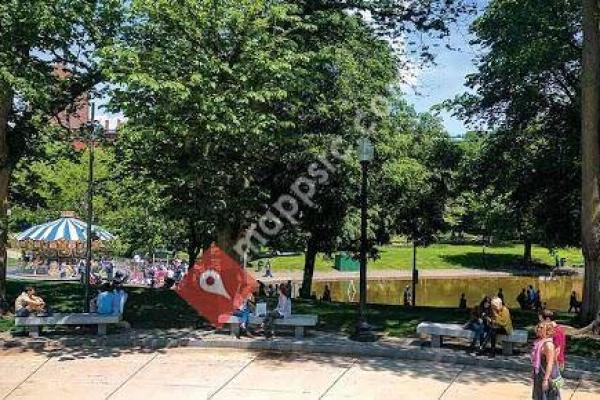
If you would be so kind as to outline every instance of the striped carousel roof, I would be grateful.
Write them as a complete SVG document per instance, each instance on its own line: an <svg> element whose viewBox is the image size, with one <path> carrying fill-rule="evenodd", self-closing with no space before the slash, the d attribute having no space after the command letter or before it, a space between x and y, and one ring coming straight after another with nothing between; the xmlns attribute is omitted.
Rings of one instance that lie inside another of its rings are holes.
<svg viewBox="0 0 600 400"><path fill-rule="evenodd" d="M19 241L31 240L40 241L57 241L61 240L68 241L85 242L87 239L87 224L77 218L71 217L63 217L57 220L34 226L20 233L16 238ZM113 235L107 231L99 227L92 225L92 231L98 236L99 240L105 241L114 239Z"/></svg>

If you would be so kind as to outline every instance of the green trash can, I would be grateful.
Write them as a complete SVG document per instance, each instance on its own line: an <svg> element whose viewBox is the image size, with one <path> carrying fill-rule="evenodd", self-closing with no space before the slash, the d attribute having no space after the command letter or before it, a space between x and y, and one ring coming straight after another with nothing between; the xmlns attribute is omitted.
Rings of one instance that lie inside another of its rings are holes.
<svg viewBox="0 0 600 400"><path fill-rule="evenodd" d="M339 271L360 271L360 265L359 261L352 258L352 256L347 253L335 254L335 259L334 268Z"/></svg>

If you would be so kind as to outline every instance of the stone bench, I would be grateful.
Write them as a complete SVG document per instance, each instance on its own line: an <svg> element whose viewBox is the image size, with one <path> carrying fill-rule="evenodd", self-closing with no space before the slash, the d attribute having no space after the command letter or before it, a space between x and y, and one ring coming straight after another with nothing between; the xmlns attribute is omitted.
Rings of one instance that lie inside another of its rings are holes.
<svg viewBox="0 0 600 400"><path fill-rule="evenodd" d="M474 337L474 332L468 329L464 329L464 325L429 322L422 322L417 327L417 333L420 335L427 335L431 336L431 348L440 348L443 342L443 337L452 337L463 338L472 340ZM527 343L528 336L526 330L514 330L511 335L497 335L497 342L502 344L503 355L513 355L513 345L516 343Z"/></svg>
<svg viewBox="0 0 600 400"><path fill-rule="evenodd" d="M287 326L294 327L294 333L296 338L300 339L304 337L305 328L317 326L318 318L316 315L309 315L295 314L286 318L274 320L274 326ZM238 317L231 315L221 315L219 318L219 323L224 324L229 326L230 334L233 335L238 335L240 328L240 320ZM251 316L249 321L250 325L259 325L264 321L264 317Z"/></svg>
<svg viewBox="0 0 600 400"><path fill-rule="evenodd" d="M73 325L96 325L98 330L98 335L106 335L108 324L116 324L120 323L122 319L121 315L102 315L94 313L79 313L63 314L55 313L49 316L40 317L36 316L20 317L15 317L15 326L22 326L27 328L31 337L39 337L42 326Z"/></svg>

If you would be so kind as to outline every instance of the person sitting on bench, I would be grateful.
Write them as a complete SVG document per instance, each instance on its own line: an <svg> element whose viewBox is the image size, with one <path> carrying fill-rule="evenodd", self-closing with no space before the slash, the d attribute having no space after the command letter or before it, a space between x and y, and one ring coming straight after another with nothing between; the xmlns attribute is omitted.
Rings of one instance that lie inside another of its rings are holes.
<svg viewBox="0 0 600 400"><path fill-rule="evenodd" d="M504 306L502 300L496 297L491 300L492 312L491 328L485 342L489 339L491 340L491 351L490 356L495 358L495 352L497 335L502 334L507 335L511 335L513 331L512 321L511 319L510 312L506 306Z"/></svg>
<svg viewBox="0 0 600 400"><path fill-rule="evenodd" d="M40 297L35 294L35 288L31 286L27 286L15 301L15 315L18 317L27 317L32 314L35 314L39 316L46 314L47 316L45 301Z"/></svg>
<svg viewBox="0 0 600 400"><path fill-rule="evenodd" d="M97 313L103 315L109 315L113 313L113 307L114 295L112 291L111 292L111 287L109 283L104 283L101 287L100 292L97 297Z"/></svg>
<svg viewBox="0 0 600 400"><path fill-rule="evenodd" d="M492 313L491 308L491 299L486 295L482 300L479 305L473 308L471 314L471 318L465 326L465 329L471 330L475 333L468 351L471 352L477 351L481 352L484 343L490 329L491 317ZM476 348L477 340L480 347Z"/></svg>
<svg viewBox="0 0 600 400"><path fill-rule="evenodd" d="M116 281L113 281L113 304L112 315L123 315L126 302L128 298L128 295L124 288L122 284Z"/></svg>
<svg viewBox="0 0 600 400"><path fill-rule="evenodd" d="M250 294L249 297L244 300L238 309L234 311L232 315L238 317L240 320L240 328L236 336L239 339L242 333L249 337L253 337L252 333L248 330L250 315L255 309L254 295Z"/></svg>
<svg viewBox="0 0 600 400"><path fill-rule="evenodd" d="M278 289L279 289L279 297L277 307L273 310L267 314L262 325L264 333L267 338L271 337L273 334L272 330L274 321L277 319L288 318L291 314L291 301L288 296L287 289L286 291L285 285L280 285Z"/></svg>

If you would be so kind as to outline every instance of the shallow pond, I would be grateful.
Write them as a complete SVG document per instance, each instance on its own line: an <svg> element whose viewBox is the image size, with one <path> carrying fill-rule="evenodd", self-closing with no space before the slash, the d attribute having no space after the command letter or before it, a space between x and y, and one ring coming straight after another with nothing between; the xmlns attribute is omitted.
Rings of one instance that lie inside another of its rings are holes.
<svg viewBox="0 0 600 400"><path fill-rule="evenodd" d="M547 277L499 277L455 278L421 278L416 290L416 305L457 307L461 293L465 293L469 307L473 306L481 300L484 295L497 295L499 287L503 289L505 300L510 307L519 307L516 298L522 289L530 285L541 290L542 302L546 302L549 308L557 310L567 310L569 306L569 296L572 291L576 291L580 301L583 283L582 277L568 277L564 276L551 278ZM367 290L368 302L384 304L402 304L404 287L411 284L411 280L389 280L377 279L368 281ZM313 291L320 297L326 284L330 287L333 301L356 302L359 297L359 280L342 280L340 281L321 281L315 282Z"/></svg>

